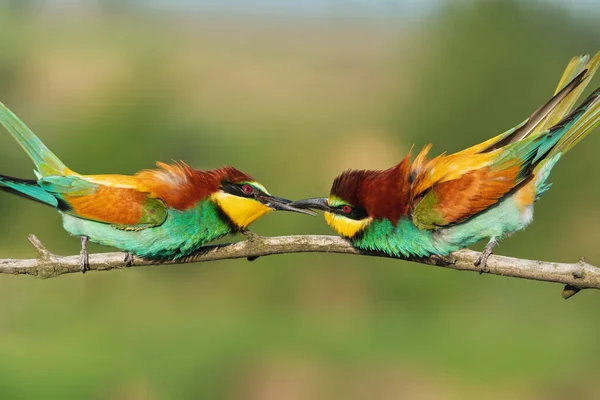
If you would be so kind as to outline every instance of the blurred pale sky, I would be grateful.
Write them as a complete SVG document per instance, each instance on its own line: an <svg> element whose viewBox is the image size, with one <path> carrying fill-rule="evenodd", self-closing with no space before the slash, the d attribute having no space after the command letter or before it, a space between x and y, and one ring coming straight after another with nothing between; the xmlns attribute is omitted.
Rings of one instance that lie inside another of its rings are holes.
<svg viewBox="0 0 600 400"><path fill-rule="evenodd" d="M450 0L304 0L157 0L96 0L96 3L125 3L155 7L210 12L264 16L309 17L327 17L333 14L366 17L398 17L417 18L434 10ZM600 11L600 1L596 0L519 0L523 4L528 6L559 5L572 12L580 14L593 12L594 18ZM51 3L69 5L94 3L90 0L30 0L31 3ZM461 0L465 2L472 2L478 0ZM5 0L0 0L0 4Z"/></svg>

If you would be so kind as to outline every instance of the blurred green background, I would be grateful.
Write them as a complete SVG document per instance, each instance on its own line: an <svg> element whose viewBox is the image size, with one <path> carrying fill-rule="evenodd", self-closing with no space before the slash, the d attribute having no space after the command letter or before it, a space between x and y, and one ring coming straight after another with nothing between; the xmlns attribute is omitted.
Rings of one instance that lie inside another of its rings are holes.
<svg viewBox="0 0 600 400"><path fill-rule="evenodd" d="M536 1L401 2L273 1L205 2L86 2L0 1L0 99L22 118L65 163L80 173L133 173L162 160L181 159L202 170L230 164L253 174L276 195L297 198L327 194L332 179L344 168L386 168L398 162L412 146L434 142L434 152L457 151L516 125L550 97L571 55L600 51L599 10L592 2ZM308 254L265 257L251 263L241 260L72 275L44 281L22 276L0 276L0 399L282 399L597 399L596 379L600 371L600 293L586 290L567 302L560 298L560 285L465 273L391 260L340 255ZM600 131L596 131L562 161L553 174L553 187L538 204L533 225L501 243L498 254L571 263L584 254L591 263L600 266L600 159ZM25 237L32 232L57 254L77 254L80 244L63 231L56 211L7 195L0 195L0 259L35 256ZM331 233L322 218L282 213L266 216L251 227L261 235ZM0 173L32 178L32 164L7 133L0 133ZM112 250L94 245L92 252ZM600 87L599 77L589 87Z"/></svg>

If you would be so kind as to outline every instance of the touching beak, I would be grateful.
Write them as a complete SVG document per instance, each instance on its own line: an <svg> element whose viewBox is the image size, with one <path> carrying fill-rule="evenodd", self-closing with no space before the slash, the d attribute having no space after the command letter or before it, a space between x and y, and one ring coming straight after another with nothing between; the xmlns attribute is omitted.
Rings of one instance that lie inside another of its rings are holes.
<svg viewBox="0 0 600 400"><path fill-rule="evenodd" d="M313 216L317 215L313 211L305 209L297 208L291 205L291 201L283 198L267 195L269 196L261 196L256 198L265 205L275 210L288 211L301 213Z"/></svg>
<svg viewBox="0 0 600 400"><path fill-rule="evenodd" d="M326 211L332 211L328 204L328 198L310 198L306 199L297 201L291 203L290 206L295 207L307 209L314 209Z"/></svg>

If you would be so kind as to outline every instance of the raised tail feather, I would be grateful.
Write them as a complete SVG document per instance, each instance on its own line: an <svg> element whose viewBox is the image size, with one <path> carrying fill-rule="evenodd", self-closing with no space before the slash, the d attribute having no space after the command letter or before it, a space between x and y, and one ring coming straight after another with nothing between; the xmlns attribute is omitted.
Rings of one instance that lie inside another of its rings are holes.
<svg viewBox="0 0 600 400"><path fill-rule="evenodd" d="M4 104L0 103L0 123L4 126L27 153L34 163L37 169L36 174L39 178L43 176L54 175L66 175L71 172L40 140L20 119L7 108Z"/></svg>
<svg viewBox="0 0 600 400"><path fill-rule="evenodd" d="M558 85L555 94L556 95L580 74L585 71L582 82L573 89L545 118L533 131L532 135L542 132L556 125L569 114L575 104L593 77L600 65L600 51L594 57L590 59L589 55L578 56L573 58L564 72Z"/></svg>
<svg viewBox="0 0 600 400"><path fill-rule="evenodd" d="M462 151L462 153L489 152L530 137L546 134L548 130L557 125L570 112L574 105L593 77L600 65L600 51L592 58L588 55L577 56L572 59L562 75L554 95L551 99L534 112L529 118L514 128L485 142Z"/></svg>
<svg viewBox="0 0 600 400"><path fill-rule="evenodd" d="M596 127L600 124L600 88L598 88L575 110L572 113L550 129L550 131L556 131L568 126L567 130L562 135L560 139L548 154L547 158L551 158L555 155L560 153L561 155L567 152L571 149Z"/></svg>
<svg viewBox="0 0 600 400"><path fill-rule="evenodd" d="M586 55L573 58L563 74L553 98L533 114L526 123L496 144L496 146L506 141L516 146L521 142L526 147L528 143L534 146L535 150L529 154L531 164L543 168L546 160L553 160L557 154L563 155L573 147L596 127L600 124L600 88L596 89L579 107L572 111L573 106L595 74L600 65L600 51L592 58ZM518 132L528 125L532 125L523 132Z"/></svg>
<svg viewBox="0 0 600 400"><path fill-rule="evenodd" d="M540 198L542 194L548 190L551 185L548 181L551 170L561 156L572 148L596 127L600 124L600 87L588 97L579 107L557 124L552 127L546 133L548 137L558 137L558 139L541 158L543 158L537 165L534 170L536 193L536 200Z"/></svg>

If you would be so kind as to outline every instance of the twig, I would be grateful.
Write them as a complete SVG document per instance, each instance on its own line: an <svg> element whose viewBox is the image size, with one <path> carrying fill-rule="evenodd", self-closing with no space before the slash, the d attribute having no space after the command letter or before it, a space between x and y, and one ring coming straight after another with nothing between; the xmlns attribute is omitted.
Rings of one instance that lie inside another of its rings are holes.
<svg viewBox="0 0 600 400"><path fill-rule="evenodd" d="M341 237L316 235L269 237L263 237L251 234L249 240L227 244L207 246L200 252L183 259L162 261L150 260L133 257L132 266L165 265L243 258L255 259L259 257L277 254L313 252L348 254L372 256L390 257L383 254L357 250ZM600 289L600 269L588 263L582 258L576 263L557 263L492 255L487 262L486 273L491 274L526 279L560 283L565 285L562 297L569 298L581 290L589 288ZM0 273L33 275L42 278L49 278L68 273L80 273L80 256L57 256L48 251L34 235L30 235L29 239L38 253L38 257L33 259L0 259ZM481 272L474 264L480 253L466 249L462 249L445 257L413 258L397 257L400 259L462 271ZM127 262L123 252L91 254L89 258L89 270L102 271L126 268Z"/></svg>

